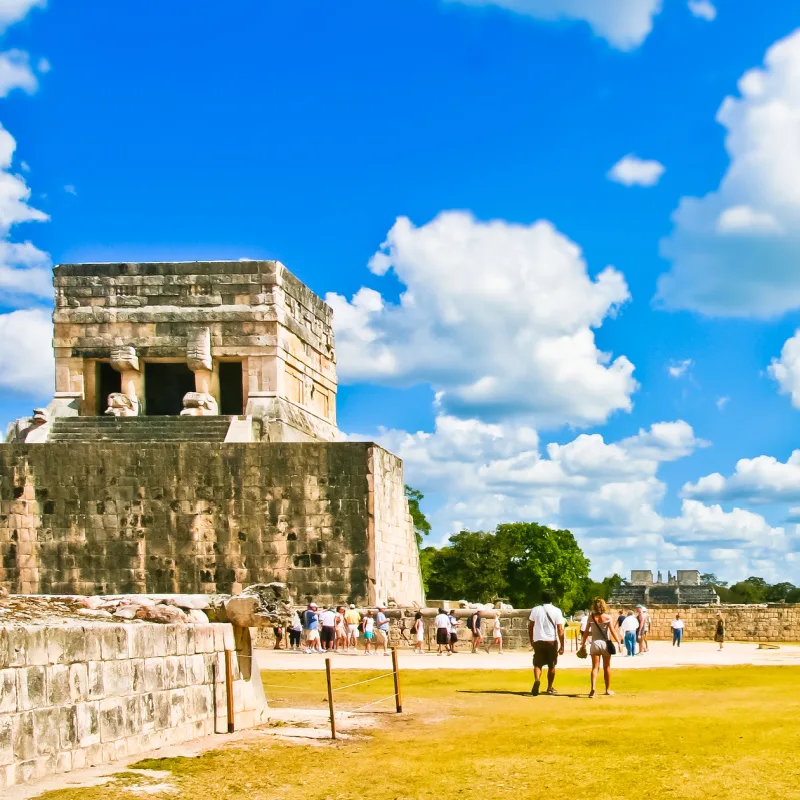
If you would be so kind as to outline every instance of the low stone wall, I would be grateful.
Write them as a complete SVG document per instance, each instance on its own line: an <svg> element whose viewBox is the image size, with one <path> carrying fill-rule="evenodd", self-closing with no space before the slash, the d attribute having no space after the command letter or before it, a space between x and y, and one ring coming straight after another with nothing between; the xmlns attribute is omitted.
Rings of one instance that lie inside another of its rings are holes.
<svg viewBox="0 0 800 800"><path fill-rule="evenodd" d="M764 605L664 606L650 607L651 623L650 640L672 639L670 624L678 612L686 624L684 635L685 640L712 640L714 635L717 611L721 611L725 620L727 639L751 642L800 642L800 604L770 604ZM484 622L482 628L486 643L491 639L494 615L500 613L504 649L526 649L530 647L528 637L528 621L530 609L497 610L483 611ZM391 609L387 612L390 619L390 644L398 646L407 646L402 634L404 628L406 639L411 640L410 629L416 609ZM422 609L425 631L425 650L436 650L436 633L433 624L437 609ZM454 612L459 621L458 640L462 648L471 642L472 637L467 627L467 619L475 611L467 609L459 609ZM260 629L256 635L255 647L270 648L275 645L272 629ZM581 625L577 619L567 623L567 638L573 638ZM623 609L613 609L614 616L622 613Z"/></svg>
<svg viewBox="0 0 800 800"><path fill-rule="evenodd" d="M0 789L50 775L101 764L227 729L224 650L232 648L236 728L247 728L259 723L265 718L266 704L258 671L251 677L251 652L249 631L221 623L202 625L163 625L140 622L80 624L68 621L57 624L0 627Z"/></svg>
<svg viewBox="0 0 800 800"><path fill-rule="evenodd" d="M721 612L725 621L726 638L730 640L753 642L800 642L800 604L765 604L761 605L670 606L650 607L651 625L650 639L672 639L670 625L678 612L685 623L684 636L686 640L710 640L714 638L717 611Z"/></svg>

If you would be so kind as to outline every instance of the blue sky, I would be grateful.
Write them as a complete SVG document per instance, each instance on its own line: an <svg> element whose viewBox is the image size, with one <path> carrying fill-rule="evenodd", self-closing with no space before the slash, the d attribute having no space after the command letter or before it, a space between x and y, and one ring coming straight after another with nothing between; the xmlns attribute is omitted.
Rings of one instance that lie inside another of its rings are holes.
<svg viewBox="0 0 800 800"><path fill-rule="evenodd" d="M609 0L603 4L574 0L405 0L219 4L173 0L168 4L0 0L0 118L5 169L0 182L0 418L10 420L49 400L47 271L59 261L276 257L336 308L340 376L339 423L349 434L377 439L404 457L408 481L424 491L437 542L459 527L486 528L507 519L532 519L574 529L600 576L612 569L699 567L735 580L752 573L800 582L796 505L800 507L800 464L791 460L800 420L800 245L795 234L800 205L800 8L786 0L765 4L743 0ZM618 168L631 186L608 177L613 166L630 153L638 158Z"/></svg>

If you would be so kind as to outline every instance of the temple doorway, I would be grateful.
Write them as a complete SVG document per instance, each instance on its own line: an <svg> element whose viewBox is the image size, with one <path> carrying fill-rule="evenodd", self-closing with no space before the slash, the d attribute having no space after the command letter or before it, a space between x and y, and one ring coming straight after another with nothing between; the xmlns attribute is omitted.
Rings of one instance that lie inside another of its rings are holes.
<svg viewBox="0 0 800 800"><path fill-rule="evenodd" d="M108 407L108 396L113 393L117 393L121 392L121 374L116 370L107 362L97 362L96 367L96 414L100 416L104 415Z"/></svg>
<svg viewBox="0 0 800 800"><path fill-rule="evenodd" d="M241 361L219 362L220 406L220 414L228 416L242 415L244 411L243 404L243 373Z"/></svg>
<svg viewBox="0 0 800 800"><path fill-rule="evenodd" d="M195 376L186 363L157 363L145 363L144 381L145 385L145 414L149 416L164 415L179 415L183 409L183 398L186 393L195 391Z"/></svg>

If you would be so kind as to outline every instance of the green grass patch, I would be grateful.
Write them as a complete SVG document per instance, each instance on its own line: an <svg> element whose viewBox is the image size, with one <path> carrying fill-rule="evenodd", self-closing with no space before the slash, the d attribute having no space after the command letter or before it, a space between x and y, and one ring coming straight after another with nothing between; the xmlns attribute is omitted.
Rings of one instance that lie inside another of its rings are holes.
<svg viewBox="0 0 800 800"><path fill-rule="evenodd" d="M172 772L173 800L275 800L360 800L364 797L424 800L454 800L458 798L571 800L583 796L623 800L668 798L730 800L785 800L796 795L800 769L793 753L800 751L800 667L719 667L620 671L614 675L617 697L587 700L588 671L561 671L556 682L562 697L530 697L531 671L410 671L402 675L406 715L384 714L385 726L355 738L321 746L268 739L209 752L197 758L147 759L133 766ZM266 673L265 685L279 684L295 691L325 692L324 673ZM47 793L46 800L116 800L121 794L112 785ZM364 700L390 692L391 679L352 688ZM337 685L363 680L372 673L349 673Z"/></svg>

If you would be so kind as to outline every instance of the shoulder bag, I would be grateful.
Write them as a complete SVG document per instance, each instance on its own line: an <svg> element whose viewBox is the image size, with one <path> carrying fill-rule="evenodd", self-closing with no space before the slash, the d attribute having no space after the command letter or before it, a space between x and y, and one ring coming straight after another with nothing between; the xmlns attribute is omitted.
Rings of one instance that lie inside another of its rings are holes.
<svg viewBox="0 0 800 800"><path fill-rule="evenodd" d="M604 639L607 645L607 652L611 655L615 655L617 651L615 643L609 638L608 631L608 627L604 631L600 624L596 620L595 616L592 614L592 619L595 623L600 631L604 633ZM609 621L608 625L610 627L611 622Z"/></svg>

